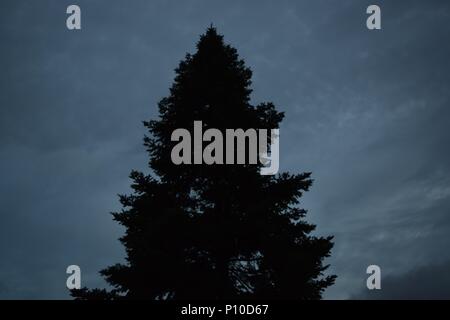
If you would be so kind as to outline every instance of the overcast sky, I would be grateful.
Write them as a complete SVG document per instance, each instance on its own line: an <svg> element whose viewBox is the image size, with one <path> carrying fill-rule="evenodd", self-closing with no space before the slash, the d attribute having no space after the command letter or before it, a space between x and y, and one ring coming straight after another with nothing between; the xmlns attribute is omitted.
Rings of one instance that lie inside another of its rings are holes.
<svg viewBox="0 0 450 320"><path fill-rule="evenodd" d="M123 232L108 213L120 209L116 194L130 192L128 174L132 168L147 171L147 153L141 143L145 130L140 121L156 118L156 103L167 94L174 76L174 69L187 52L193 52L199 36L213 23L254 72L252 103L271 101L287 115L280 128L281 170L295 172L312 171L315 182L301 204L309 210L308 220L317 224L317 234L335 235L335 247L328 262L338 277L336 284L326 291L325 298L450 298L450 82L450 2L444 1L293 0L289 1L136 1L115 1L1 0L0 8L0 298L69 298L65 283L67 265L78 264L82 271L82 285L94 287L106 285L97 272L106 266L123 261L124 251L117 239ZM382 271L382 290L376 292L365 289L366 269L369 264L378 264ZM82 31L69 31L66 27L66 7L74 2L82 8ZM382 8L382 30L371 31L366 28L366 6L376 3Z"/></svg>

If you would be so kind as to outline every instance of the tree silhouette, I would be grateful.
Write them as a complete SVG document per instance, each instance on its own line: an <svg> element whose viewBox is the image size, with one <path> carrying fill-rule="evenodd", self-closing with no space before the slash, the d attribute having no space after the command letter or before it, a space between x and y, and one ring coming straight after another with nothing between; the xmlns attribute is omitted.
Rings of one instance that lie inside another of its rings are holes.
<svg viewBox="0 0 450 320"><path fill-rule="evenodd" d="M275 176L264 176L259 174L260 165L197 165L173 165L170 155L175 142L171 142L171 133L178 128L185 128L191 131L195 120L201 120L205 128L224 130L228 128L278 128L284 114L276 111L273 103L263 103L253 107L250 103L251 71L238 56L237 51L223 42L223 37L211 26L197 43L197 53L187 55L176 70L176 77L169 96L159 102L159 120L143 122L151 134L143 139L150 156L149 165L155 175L146 175L135 171L131 172L133 194L119 196L123 210L113 214L115 220L126 228L126 233L120 240L126 249L127 263L115 265L100 271L114 290L87 289L73 290L72 295L79 299L186 299L205 298L210 299L235 298L320 299L324 289L333 284L336 276L324 276L323 258L328 257L333 244L332 237L317 237L310 235L315 226L304 221L306 211L298 207L299 198L312 184L310 173L294 174L282 173Z"/></svg>

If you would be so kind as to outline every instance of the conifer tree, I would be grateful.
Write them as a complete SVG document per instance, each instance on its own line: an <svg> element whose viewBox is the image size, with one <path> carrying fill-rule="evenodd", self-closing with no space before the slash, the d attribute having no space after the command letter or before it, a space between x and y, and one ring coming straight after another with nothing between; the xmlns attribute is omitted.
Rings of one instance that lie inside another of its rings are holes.
<svg viewBox="0 0 450 320"><path fill-rule="evenodd" d="M150 133L143 139L150 157L149 163L152 173L131 172L133 194L119 196L123 209L113 215L114 219L126 228L126 234L120 239L126 250L126 263L110 266L100 272L114 289L110 291L95 289L72 290L72 295L79 299L187 299L261 298L284 299L320 299L325 288L333 284L336 276L323 274L327 267L323 262L333 246L332 237L317 237L310 234L316 226L305 222L306 210L299 208L299 199L312 185L311 173L292 174L282 173L273 176L261 175L259 171L261 165L182 164L176 166L171 160L171 151L176 142L171 141L171 133L179 127L192 131L194 121L201 120L205 129L250 128L267 129L278 128L284 116L271 102L253 106L250 101L252 72L238 56L237 51L225 43L214 27L210 27L200 38L195 55L187 54L176 70L176 76L169 95L159 102L159 119L144 122Z"/></svg>

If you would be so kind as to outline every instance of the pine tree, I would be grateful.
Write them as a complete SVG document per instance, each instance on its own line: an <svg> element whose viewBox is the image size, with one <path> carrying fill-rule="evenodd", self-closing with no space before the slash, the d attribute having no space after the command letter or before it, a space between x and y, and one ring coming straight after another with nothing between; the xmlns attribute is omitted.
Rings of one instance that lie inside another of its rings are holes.
<svg viewBox="0 0 450 320"><path fill-rule="evenodd" d="M276 111L273 103L263 103L253 107L250 103L251 71L238 56L237 51L223 42L223 37L211 26L197 44L197 53L187 55L176 70L176 76L168 97L162 99L159 104L159 120L144 122L150 134L143 139L150 156L149 166L154 174L148 175L135 171L131 173L133 194L119 196L123 210L113 214L115 220L126 228L126 233L120 240L126 249L127 263L115 265L100 271L114 290L73 290L72 295L79 299L114 299L137 298L143 299L232 298L320 299L325 288L333 284L336 276L324 276L327 267L322 261L331 254L332 237L318 237L310 235L315 226L305 222L306 211L298 207L300 197L312 184L310 173L294 174L283 173L273 176L259 175L260 165L185 165L174 165L169 156L175 143L171 141L171 133L178 128L192 129L194 120L202 120L205 129L248 128L269 129L278 128L284 114Z"/></svg>

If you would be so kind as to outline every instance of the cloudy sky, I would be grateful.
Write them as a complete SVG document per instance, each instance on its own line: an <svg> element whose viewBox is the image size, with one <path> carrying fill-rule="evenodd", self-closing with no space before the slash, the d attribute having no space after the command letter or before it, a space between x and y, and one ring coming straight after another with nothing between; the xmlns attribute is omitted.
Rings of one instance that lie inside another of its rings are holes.
<svg viewBox="0 0 450 320"><path fill-rule="evenodd" d="M312 171L315 181L313 188L305 195L302 205L309 210L308 220L317 224L317 234L335 235L335 247L329 263L339 279L324 295L331 299L362 298L450 298L450 87L450 3L446 1L367 1L363 0L221 1L201 0L173 1L1 0L0 9L0 298L69 299L65 283L67 265L76 264L82 268L82 285L105 286L97 271L108 265L123 261L124 251L117 239L124 232L107 213L120 209L116 194L129 192L129 173L132 168L146 171L147 156L141 142L145 131L140 121L156 118L156 103L167 94L174 76L174 69L187 52L193 52L199 36L212 22L254 71L252 102L272 101L287 115L281 127L281 169L293 172ZM376 292L365 289L366 269L369 264L378 264L382 271L382 289ZM382 8L382 30L371 31L366 28L366 6L375 3ZM69 31L66 27L66 7L78 3L82 12L82 31Z"/></svg>

